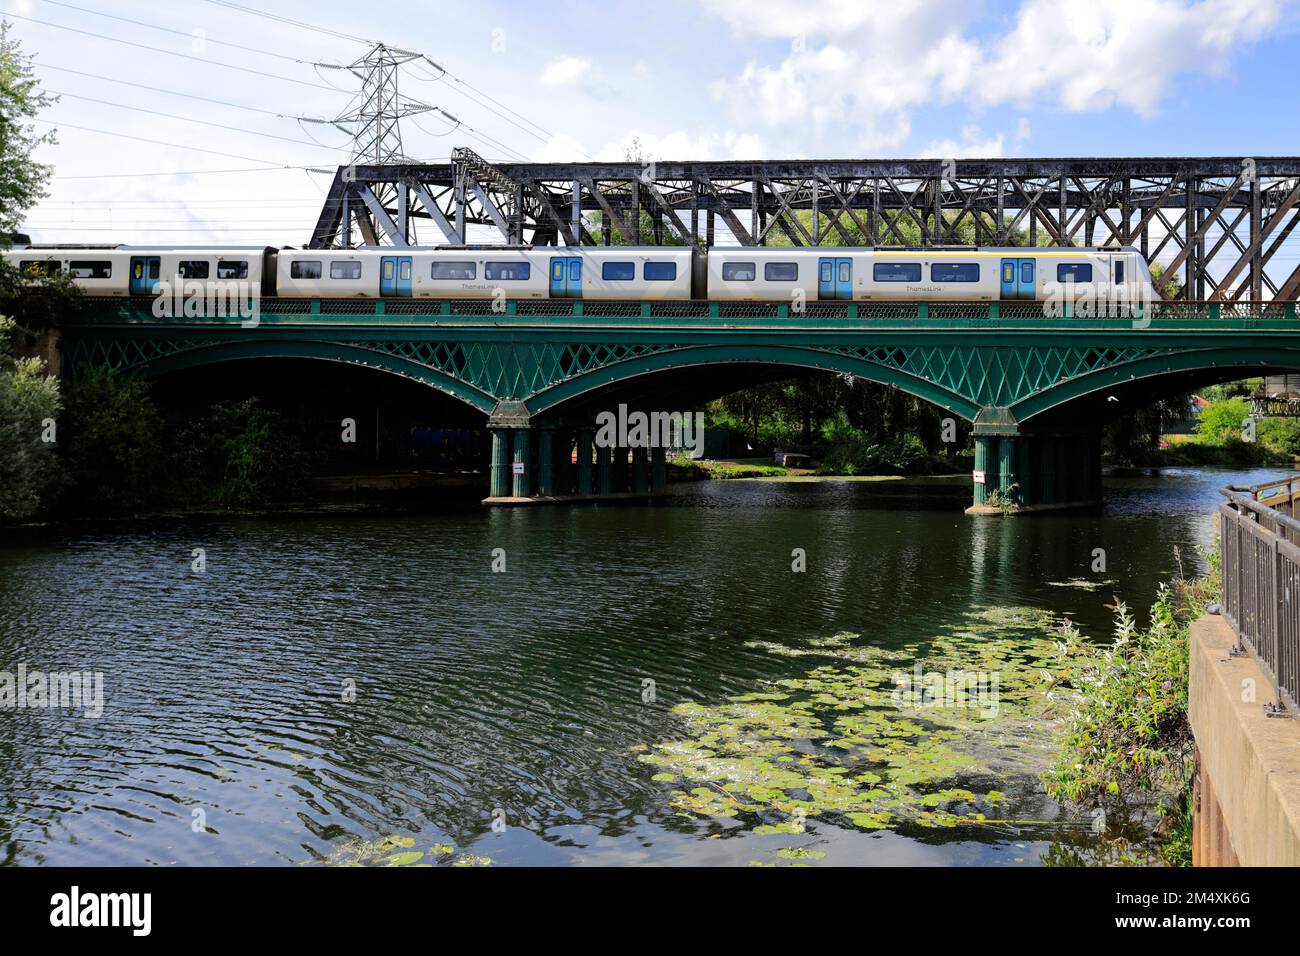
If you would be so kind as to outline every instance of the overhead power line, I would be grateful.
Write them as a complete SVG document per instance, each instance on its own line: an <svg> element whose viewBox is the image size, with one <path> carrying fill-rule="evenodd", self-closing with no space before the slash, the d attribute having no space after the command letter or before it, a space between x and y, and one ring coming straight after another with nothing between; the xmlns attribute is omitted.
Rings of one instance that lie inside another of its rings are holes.
<svg viewBox="0 0 1300 956"><path fill-rule="evenodd" d="M167 89L161 89L153 85L134 82L59 66L37 60L34 65L41 69L48 69L141 89L172 96L180 97L280 118L312 122L323 123L328 121L319 118L303 117L208 97Z"/></svg>
<svg viewBox="0 0 1300 956"><path fill-rule="evenodd" d="M375 45L375 41L327 28L319 25L247 6L227 0L205 0L210 3L248 14L257 16L338 38L366 44Z"/></svg>
<svg viewBox="0 0 1300 956"><path fill-rule="evenodd" d="M279 140L300 145L337 151L341 150L346 151L346 147L335 146L267 133L224 124L217 123L112 101L104 100L64 91L48 90L52 95L64 96L108 106L221 129Z"/></svg>
<svg viewBox="0 0 1300 956"><path fill-rule="evenodd" d="M340 92L333 87L282 75L170 50L79 29L64 25L7 12L6 17L50 27L98 39L104 40L171 56L247 73L332 92Z"/></svg>
<svg viewBox="0 0 1300 956"><path fill-rule="evenodd" d="M67 128L128 139L160 146L206 153L223 157L263 163L269 168L296 169L323 172L333 175L335 170L325 170L298 164L286 164L243 155L208 149L201 147L169 142L113 131L94 128L63 122L56 122L37 118L34 122L43 123L61 128Z"/></svg>
<svg viewBox="0 0 1300 956"><path fill-rule="evenodd" d="M148 22L92 9L57 0L44 0L44 2L84 13L115 20L121 22L195 40L199 40L203 43L228 47L271 57L306 66L309 62L290 55L261 49L227 41L207 37L205 33L190 33Z"/></svg>

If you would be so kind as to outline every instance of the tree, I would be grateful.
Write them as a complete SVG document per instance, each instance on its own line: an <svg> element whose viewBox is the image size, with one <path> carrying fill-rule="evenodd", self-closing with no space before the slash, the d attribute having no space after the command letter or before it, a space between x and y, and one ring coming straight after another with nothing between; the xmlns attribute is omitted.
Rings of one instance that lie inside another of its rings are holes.
<svg viewBox="0 0 1300 956"><path fill-rule="evenodd" d="M15 358L10 345L16 324L10 319L0 317L0 520L24 519L36 513L60 474L54 453L60 400L56 379L47 375L39 358Z"/></svg>
<svg viewBox="0 0 1300 956"><path fill-rule="evenodd" d="M47 195L46 188L51 172L50 166L35 161L34 154L39 146L55 142L54 130L39 134L33 122L39 112L58 100L41 90L32 72L31 59L23 54L18 43L8 36L9 24L0 19L0 249L11 245L11 237L30 207ZM76 294L76 287L65 275L43 276L36 280L43 294L29 295L32 277L22 277L16 268L0 259L0 312L15 317L25 327L48 326L55 321L58 314Z"/></svg>
<svg viewBox="0 0 1300 956"><path fill-rule="evenodd" d="M32 72L31 58L23 54L18 43L9 37L9 23L0 20L0 242L8 243L8 235L14 232L28 209L47 195L46 188L51 172L50 166L35 161L34 154L39 145L55 142L54 130L39 134L33 122L40 111L55 102L56 98L42 91Z"/></svg>

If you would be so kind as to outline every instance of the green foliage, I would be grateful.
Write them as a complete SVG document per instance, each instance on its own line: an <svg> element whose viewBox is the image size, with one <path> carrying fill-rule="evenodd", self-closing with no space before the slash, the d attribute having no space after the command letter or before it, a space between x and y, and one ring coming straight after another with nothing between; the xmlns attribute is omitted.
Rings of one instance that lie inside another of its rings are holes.
<svg viewBox="0 0 1300 956"><path fill-rule="evenodd" d="M217 403L205 414L192 420L177 435L173 459L180 500L186 504L216 504L230 506L255 504L289 496L299 490L307 460L301 436L279 412L263 407L254 397L243 401Z"/></svg>
<svg viewBox="0 0 1300 956"><path fill-rule="evenodd" d="M22 53L20 45L9 36L9 24L0 19L0 117L4 118L0 125L0 237L16 229L27 209L47 194L45 188L50 175L50 167L34 161L33 154L40 145L54 142L53 131L39 134L32 122L41 110L55 102L54 98L42 92L32 72L31 58Z"/></svg>
<svg viewBox="0 0 1300 956"><path fill-rule="evenodd" d="M57 381L46 373L42 362L35 358L18 358L13 355L10 344L15 330L13 321L0 315L0 520L23 519L34 515L59 479L59 465L54 453L54 443L46 440L50 423L57 423L61 405Z"/></svg>
<svg viewBox="0 0 1300 956"><path fill-rule="evenodd" d="M920 438L912 434L900 434L883 443L874 443L855 438L840 441L832 445L824 460L824 469L832 474L859 475L894 474L923 474L929 472L931 465L930 456Z"/></svg>
<svg viewBox="0 0 1300 956"><path fill-rule="evenodd" d="M1242 437L1243 422L1251 415L1250 403L1243 398L1235 397L1213 402L1201 410L1196 427L1197 434L1209 442L1222 444L1234 440L1240 441Z"/></svg>
<svg viewBox="0 0 1300 956"><path fill-rule="evenodd" d="M1189 626L1219 591L1217 556L1211 556L1211 574L1192 581L1179 579L1161 587L1146 628L1139 627L1126 604L1116 599L1114 639L1108 644L1088 643L1068 621L1060 630L1061 673L1081 694L1069 717L1063 751L1044 781L1050 796L1104 811L1113 820L1123 820L1136 811L1153 810L1165 818L1166 859L1180 862L1184 854L1178 834L1185 828L1186 794L1192 771L1192 736L1188 718Z"/></svg>
<svg viewBox="0 0 1300 956"><path fill-rule="evenodd" d="M72 489L64 505L72 512L101 515L126 513L156 502L164 482L163 421L151 399L149 387L143 380L98 369L84 369L64 386L65 413L60 446Z"/></svg>
<svg viewBox="0 0 1300 956"><path fill-rule="evenodd" d="M1256 434L1258 442L1270 451L1279 455L1292 456L1300 455L1300 418L1264 418L1257 421Z"/></svg>
<svg viewBox="0 0 1300 956"><path fill-rule="evenodd" d="M1176 275L1165 277L1165 269L1163 264L1152 261L1149 265L1153 285L1158 295L1164 299L1174 299L1182 292L1182 279Z"/></svg>

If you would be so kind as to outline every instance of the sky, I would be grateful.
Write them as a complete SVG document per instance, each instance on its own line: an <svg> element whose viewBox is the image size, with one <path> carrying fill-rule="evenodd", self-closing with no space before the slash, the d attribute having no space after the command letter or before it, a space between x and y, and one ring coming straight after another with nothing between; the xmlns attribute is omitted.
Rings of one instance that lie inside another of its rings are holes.
<svg viewBox="0 0 1300 956"><path fill-rule="evenodd" d="M1295 103L1299 0L685 0L504 3L493 0L376 3L372 6L336 0L175 0L166 4L120 0L0 0L0 7L45 89L62 96L42 117L41 129L57 127L57 144L42 147L38 157L55 168L48 198L31 211L24 229L38 242L305 244L335 169L349 158L350 135L328 122L348 111L360 82L347 68L376 40L423 54L400 73L403 97L451 113L425 112L402 124L404 152L419 160L445 161L452 146L469 146L492 160L622 160L635 145L649 159L942 158L1040 156L1296 155Z"/></svg>

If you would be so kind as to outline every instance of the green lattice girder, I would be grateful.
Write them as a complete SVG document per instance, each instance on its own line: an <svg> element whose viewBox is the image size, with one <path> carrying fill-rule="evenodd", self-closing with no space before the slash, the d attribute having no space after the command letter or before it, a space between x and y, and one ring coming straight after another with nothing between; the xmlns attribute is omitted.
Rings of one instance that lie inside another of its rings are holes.
<svg viewBox="0 0 1300 956"><path fill-rule="evenodd" d="M155 375L211 363L254 358L313 358L376 368L417 380L488 412L501 401L524 402L534 415L609 385L669 369L742 362L834 370L893 385L971 420L985 406L1008 407L1020 422L1074 399L1123 381L1229 365L1300 369L1300 338L1295 323L1267 320L1154 322L1148 329L1109 319L1081 328L1079 320L1042 321L992 329L958 316L941 325L813 320L753 321L729 315L726 325L704 320L629 325L616 318L598 322L497 316L438 323L437 317L331 316L328 322L297 314L288 322L265 316L260 326L244 330L236 322L124 320L115 314L110 321L78 321L65 324L65 352L73 367L85 363Z"/></svg>

